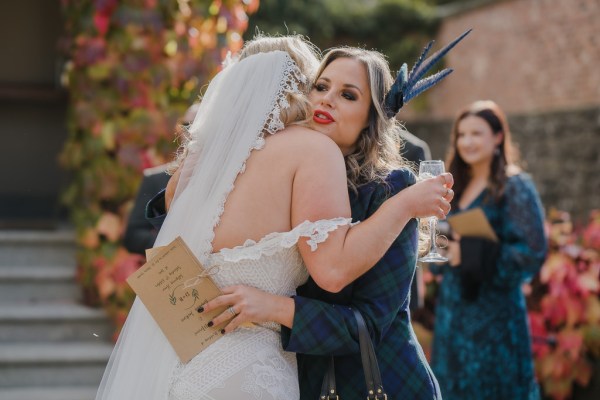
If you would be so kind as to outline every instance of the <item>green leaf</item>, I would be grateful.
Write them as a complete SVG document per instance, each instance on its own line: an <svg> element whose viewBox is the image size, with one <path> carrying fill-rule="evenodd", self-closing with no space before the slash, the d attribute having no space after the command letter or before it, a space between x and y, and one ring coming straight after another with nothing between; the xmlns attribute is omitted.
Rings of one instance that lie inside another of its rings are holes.
<svg viewBox="0 0 600 400"><path fill-rule="evenodd" d="M88 67L87 72L87 74L91 79L96 80L102 80L106 79L110 76L111 68L109 65L103 64L96 64Z"/></svg>

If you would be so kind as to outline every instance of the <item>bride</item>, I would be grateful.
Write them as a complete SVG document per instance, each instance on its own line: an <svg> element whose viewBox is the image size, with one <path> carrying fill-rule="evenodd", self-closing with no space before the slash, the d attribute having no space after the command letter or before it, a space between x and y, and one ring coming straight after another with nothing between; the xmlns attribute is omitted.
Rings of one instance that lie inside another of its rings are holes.
<svg viewBox="0 0 600 400"><path fill-rule="evenodd" d="M154 246L165 245L180 235L206 267L219 265L212 277L219 287L241 284L255 287L274 294L291 297L310 274L319 285L334 292L369 270L385 252L411 217L400 205L401 196L419 196L436 186L435 195L444 213L448 211L447 201L440 198L448 191L444 185L446 177L431 179L428 187L417 184L391 198L371 218L351 227L345 167L339 147L330 138L297 124L311 114L304 93L308 81L286 52L274 51L250 56L225 68L210 84L190 131L191 137L174 200ZM240 328L224 336L186 364L182 364L143 304L137 298L110 359L96 399L274 399L299 399L295 355L281 350L278 325L269 323Z"/></svg>

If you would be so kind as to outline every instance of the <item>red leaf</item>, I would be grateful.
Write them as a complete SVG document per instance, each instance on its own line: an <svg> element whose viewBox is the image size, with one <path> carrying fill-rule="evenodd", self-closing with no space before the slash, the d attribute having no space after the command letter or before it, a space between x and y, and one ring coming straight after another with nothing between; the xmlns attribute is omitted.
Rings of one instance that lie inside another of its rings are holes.
<svg viewBox="0 0 600 400"><path fill-rule="evenodd" d="M559 253L551 253L548 257L542 268L540 275L540 279L542 283L557 282L561 282L566 276L570 268L571 260L563 254Z"/></svg>
<svg viewBox="0 0 600 400"><path fill-rule="evenodd" d="M113 274L114 279L117 284L121 284L127 281L125 280L142 265L144 261L144 257L138 254L133 254L129 253L123 248L119 248L117 255L114 260L114 264L115 266Z"/></svg>
<svg viewBox="0 0 600 400"><path fill-rule="evenodd" d="M103 12L96 12L93 17L94 25L100 34L101 36L105 36L108 30L110 19L110 15L107 14Z"/></svg>
<svg viewBox="0 0 600 400"><path fill-rule="evenodd" d="M591 214L591 221L583 233L583 242L585 246L590 247L597 250L600 250L600 210L597 210Z"/></svg>
<svg viewBox="0 0 600 400"><path fill-rule="evenodd" d="M542 313L551 326L557 327L563 323L566 319L566 315L567 313L564 304L555 297L551 296L545 296L541 301L541 305L540 303Z"/></svg>
<svg viewBox="0 0 600 400"><path fill-rule="evenodd" d="M535 312L529 312L528 314L530 325L531 334L533 337L544 338L548 335L545 325L544 317L541 313ZM544 357L548 353L549 349L548 344L538 341L533 341L532 348L534 355L538 358Z"/></svg>

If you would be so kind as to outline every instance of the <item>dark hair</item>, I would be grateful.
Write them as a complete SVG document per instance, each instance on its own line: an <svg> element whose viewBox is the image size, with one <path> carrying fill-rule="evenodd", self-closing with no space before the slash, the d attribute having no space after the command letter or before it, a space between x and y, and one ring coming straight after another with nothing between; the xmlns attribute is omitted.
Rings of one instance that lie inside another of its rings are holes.
<svg viewBox="0 0 600 400"><path fill-rule="evenodd" d="M496 103L490 100L485 100L472 103L460 112L454 122L451 134L451 143L446 160L449 172L453 174L455 195L451 206L458 208L457 204L471 178L470 166L462 159L456 149L458 134L458 125L465 118L469 116L475 116L485 120L490 127L494 135L503 134L503 138L500 144L496 147L490 168L490 173L488 183L489 196L486 200L498 201L503 194L505 185L510 168L517 170L519 157L517 149L513 144L507 119L504 113Z"/></svg>

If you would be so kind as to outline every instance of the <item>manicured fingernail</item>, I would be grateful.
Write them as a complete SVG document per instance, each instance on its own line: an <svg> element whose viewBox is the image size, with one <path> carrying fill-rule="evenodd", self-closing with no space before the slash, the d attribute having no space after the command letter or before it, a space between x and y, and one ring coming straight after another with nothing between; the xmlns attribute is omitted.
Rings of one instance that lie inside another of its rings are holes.
<svg viewBox="0 0 600 400"><path fill-rule="evenodd" d="M219 332L221 332L221 334L225 334L225 329L223 329Z"/></svg>
<svg viewBox="0 0 600 400"><path fill-rule="evenodd" d="M202 306L201 306L197 308L197 312L200 313L202 313L204 311L204 307Z"/></svg>
<svg viewBox="0 0 600 400"><path fill-rule="evenodd" d="M207 325L208 327L212 327L213 325L213 321L209 321Z"/></svg>

